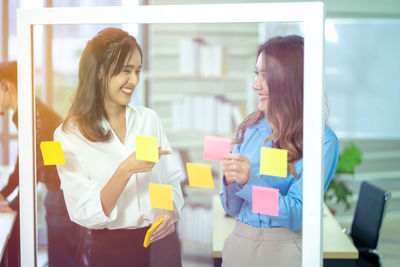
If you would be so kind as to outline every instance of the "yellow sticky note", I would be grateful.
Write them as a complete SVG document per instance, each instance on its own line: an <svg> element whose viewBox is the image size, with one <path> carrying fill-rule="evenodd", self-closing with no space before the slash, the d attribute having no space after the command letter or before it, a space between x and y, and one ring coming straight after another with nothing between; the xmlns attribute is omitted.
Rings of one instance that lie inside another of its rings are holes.
<svg viewBox="0 0 400 267"><path fill-rule="evenodd" d="M40 147L44 163L44 165L61 165L65 164L65 160L61 145L61 142L57 141L44 141L40 143Z"/></svg>
<svg viewBox="0 0 400 267"><path fill-rule="evenodd" d="M214 185L212 176L211 165L205 164L201 164L191 163L187 162L186 165L189 182L190 187L197 187L214 188Z"/></svg>
<svg viewBox="0 0 400 267"><path fill-rule="evenodd" d="M159 184L149 183L150 201L150 203L151 207L156 208L171 210L173 210L172 190L172 186L170 185L165 185Z"/></svg>
<svg viewBox="0 0 400 267"><path fill-rule="evenodd" d="M137 160L141 160L153 162L158 162L159 158L158 144L158 140L156 137L142 136L138 135L135 137L136 145L136 158Z"/></svg>
<svg viewBox="0 0 400 267"><path fill-rule="evenodd" d="M155 229L162 223L164 219L162 218L160 219L147 230L143 244L143 245L146 249L150 244L151 243L150 238Z"/></svg>
<svg viewBox="0 0 400 267"><path fill-rule="evenodd" d="M283 177L287 177L287 150L280 149L274 148L263 147L261 148L260 167L260 174L265 175L278 176Z"/></svg>

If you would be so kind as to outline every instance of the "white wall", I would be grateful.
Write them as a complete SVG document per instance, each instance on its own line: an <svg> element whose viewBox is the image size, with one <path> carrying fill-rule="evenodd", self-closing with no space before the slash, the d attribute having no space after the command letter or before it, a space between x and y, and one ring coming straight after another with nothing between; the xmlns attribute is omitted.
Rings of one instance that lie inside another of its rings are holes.
<svg viewBox="0 0 400 267"><path fill-rule="evenodd" d="M400 102L400 20L369 19L333 20L338 36L338 42L326 42L325 49L325 81L330 110L329 124L337 133L340 137L371 138L400 138Z"/></svg>

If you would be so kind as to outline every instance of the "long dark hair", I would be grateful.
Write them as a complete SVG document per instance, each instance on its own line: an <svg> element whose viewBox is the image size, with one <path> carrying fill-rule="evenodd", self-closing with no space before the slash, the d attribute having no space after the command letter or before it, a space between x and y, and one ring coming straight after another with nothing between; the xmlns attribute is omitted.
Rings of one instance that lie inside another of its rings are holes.
<svg viewBox="0 0 400 267"><path fill-rule="evenodd" d="M99 32L88 42L81 56L79 66L79 81L77 90L71 107L65 119L62 128L65 132L69 121L73 121L78 127L84 137L93 142L103 142L111 139L111 134L110 130L107 131L103 128L101 123L104 118L107 119L107 116L104 105L104 97L109 78L120 73L126 61L133 53L133 51L138 50L142 58L142 52L140 47L135 38L123 30L116 28L106 28Z"/></svg>
<svg viewBox="0 0 400 267"><path fill-rule="evenodd" d="M15 61L10 61L8 62L4 62L0 63L0 81L2 81L6 80L11 83L15 85L16 88L18 83L17 80L17 62Z"/></svg>
<svg viewBox="0 0 400 267"><path fill-rule="evenodd" d="M254 124L265 116L267 119L272 129L272 133L264 142L272 141L272 146L276 148L284 149L288 151L288 171L298 179L293 163L302 158L303 144L303 61L304 41L302 37L294 35L289 36L272 38L258 48L257 58L262 52L266 75L266 80L269 90L267 110L263 111L258 110L248 115L238 127L234 143L239 143L243 142L244 134L246 128Z"/></svg>

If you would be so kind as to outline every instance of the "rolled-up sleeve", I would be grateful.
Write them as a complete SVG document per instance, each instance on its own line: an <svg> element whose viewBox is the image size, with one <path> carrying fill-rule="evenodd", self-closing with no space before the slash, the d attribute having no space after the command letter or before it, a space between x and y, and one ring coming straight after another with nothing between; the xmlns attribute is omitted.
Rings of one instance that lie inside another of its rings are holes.
<svg viewBox="0 0 400 267"><path fill-rule="evenodd" d="M90 179L89 175L84 166L75 155L74 151L74 147L68 139L63 135L61 128L58 128L54 135L54 140L61 142L66 164L64 165L57 165L57 168L61 183L60 187L63 191L67 209L71 220L76 223L85 227L93 229L100 229L105 228L107 224L113 221L117 218L117 206L112 210L109 216L106 216L103 210L101 202L100 193L102 189L98 183Z"/></svg>
<svg viewBox="0 0 400 267"><path fill-rule="evenodd" d="M230 185L227 185L226 180L224 175L223 177L223 181L222 190L219 195L222 205L226 213L233 217L235 217L240 211L241 207L243 203L243 198L239 197L235 194L241 190L241 186L235 182Z"/></svg>
<svg viewBox="0 0 400 267"><path fill-rule="evenodd" d="M226 213L233 217L234 217L239 213L243 203L243 198L238 196L237 197L237 193L241 191L243 187L244 186L242 186L235 182L229 185L227 185L225 175L224 175L222 179L222 189L219 195L222 205ZM232 153L239 153L240 148L240 144L236 144L234 148Z"/></svg>

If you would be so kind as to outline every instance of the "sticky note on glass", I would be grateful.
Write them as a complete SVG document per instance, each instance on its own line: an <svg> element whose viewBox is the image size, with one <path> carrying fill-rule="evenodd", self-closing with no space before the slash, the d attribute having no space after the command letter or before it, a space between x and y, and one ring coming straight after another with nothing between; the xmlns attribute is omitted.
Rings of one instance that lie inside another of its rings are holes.
<svg viewBox="0 0 400 267"><path fill-rule="evenodd" d="M65 160L61 145L61 142L57 141L44 141L40 143L40 147L44 163L44 165L61 165L65 164Z"/></svg>
<svg viewBox="0 0 400 267"><path fill-rule="evenodd" d="M205 160L210 160L221 161L225 160L224 155L231 153L231 144L232 140L229 138L216 136L206 135L204 138L204 143L203 156Z"/></svg>
<svg viewBox="0 0 400 267"><path fill-rule="evenodd" d="M211 165L205 164L201 164L191 163L187 162L186 165L189 184L192 187L214 188L214 185L212 176Z"/></svg>
<svg viewBox="0 0 400 267"><path fill-rule="evenodd" d="M159 140L155 137L145 136L136 135L138 136L135 136L136 146L136 159L139 160L147 161L152 162L158 162L159 158L158 141Z"/></svg>
<svg viewBox="0 0 400 267"><path fill-rule="evenodd" d="M159 184L149 183L150 201L150 203L151 207L156 208L171 210L173 210L172 188L172 186L170 185L165 185Z"/></svg>
<svg viewBox="0 0 400 267"><path fill-rule="evenodd" d="M260 167L260 174L265 175L278 176L283 177L287 177L287 150L273 148L263 147L261 148Z"/></svg>
<svg viewBox="0 0 400 267"><path fill-rule="evenodd" d="M160 219L147 230L143 244L143 245L146 249L150 244L151 243L150 238L156 228L161 224L164 219L162 218Z"/></svg>
<svg viewBox="0 0 400 267"><path fill-rule="evenodd" d="M272 216L278 216L279 214L279 189L266 187L257 186L253 186L252 189L252 212Z"/></svg>

